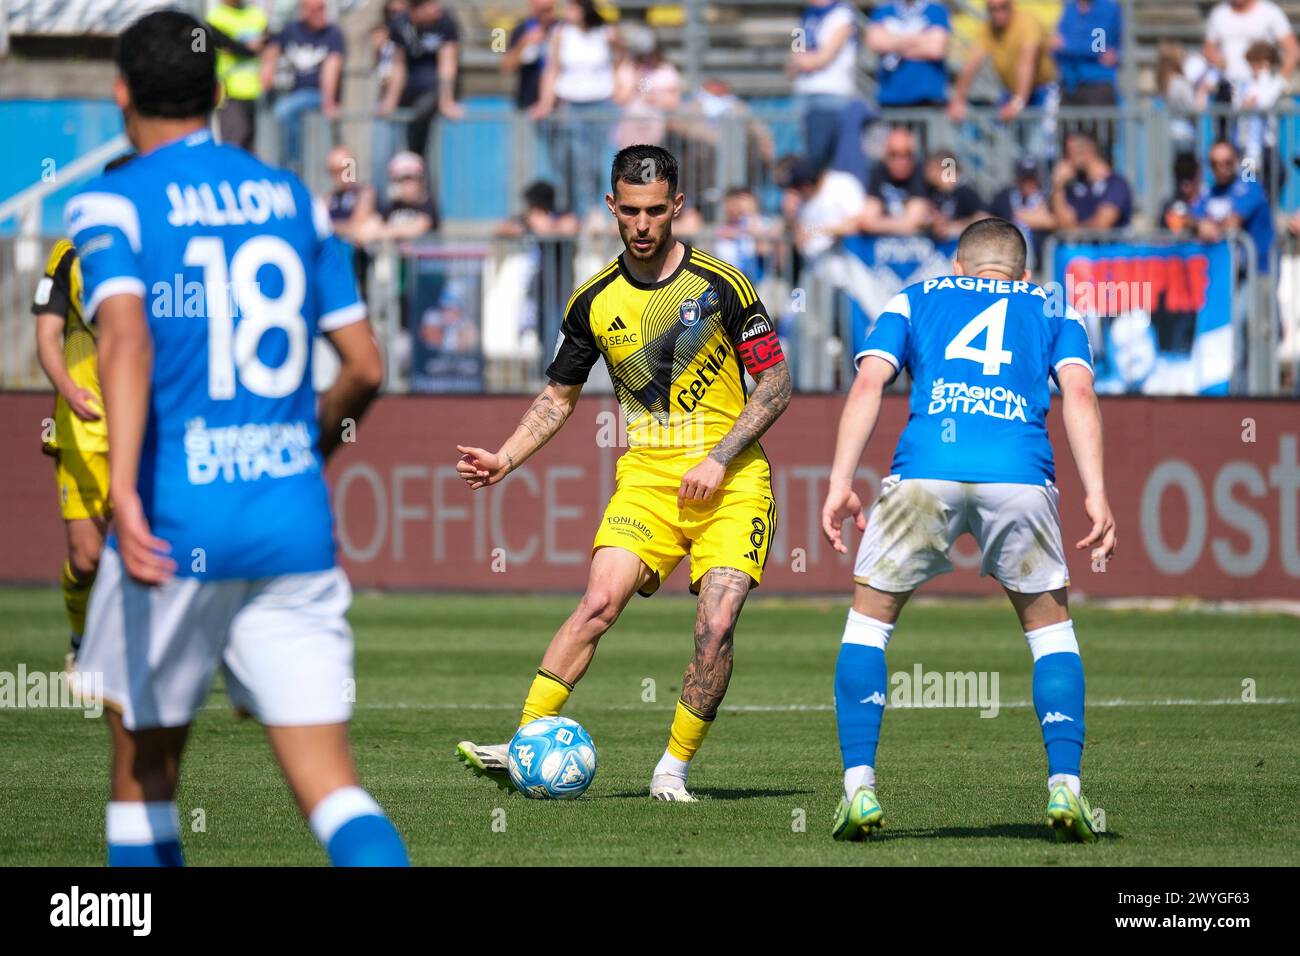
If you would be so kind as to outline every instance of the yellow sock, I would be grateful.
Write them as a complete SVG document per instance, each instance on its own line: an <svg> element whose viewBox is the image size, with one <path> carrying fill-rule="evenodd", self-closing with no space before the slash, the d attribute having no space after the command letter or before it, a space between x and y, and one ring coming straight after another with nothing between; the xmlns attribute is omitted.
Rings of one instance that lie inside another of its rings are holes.
<svg viewBox="0 0 1300 956"><path fill-rule="evenodd" d="M87 605L90 591L93 584L93 578L84 582L78 581L73 572L69 561L65 561L62 568L62 586L66 612L72 634L79 638L84 634Z"/></svg>
<svg viewBox="0 0 1300 956"><path fill-rule="evenodd" d="M667 749L672 756L680 760L689 762L701 746L716 715L705 716L679 699L670 731L670 736Z"/></svg>
<svg viewBox="0 0 1300 956"><path fill-rule="evenodd" d="M539 668L525 701L519 726L523 726L535 719L558 715L575 686L543 668Z"/></svg>

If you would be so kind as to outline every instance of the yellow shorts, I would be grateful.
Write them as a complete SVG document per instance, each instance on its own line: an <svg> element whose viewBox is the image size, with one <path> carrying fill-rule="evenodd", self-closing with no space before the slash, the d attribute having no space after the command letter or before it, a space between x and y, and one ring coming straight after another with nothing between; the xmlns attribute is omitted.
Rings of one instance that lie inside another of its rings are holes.
<svg viewBox="0 0 1300 956"><path fill-rule="evenodd" d="M97 452L84 452L74 448L59 448L57 454L55 471L62 519L70 520L107 517L109 509L108 495L109 473L109 461L107 453Z"/></svg>
<svg viewBox="0 0 1300 956"><path fill-rule="evenodd" d="M593 545L593 551L603 547L619 547L637 554L658 578L639 592L647 597L654 592L689 552L691 560L691 591L697 593L700 580L709 569L727 567L747 573L758 587L776 528L777 514L775 502L770 496L746 490L718 490L709 502L689 502L679 508L677 497L678 486L620 485L607 507Z"/></svg>

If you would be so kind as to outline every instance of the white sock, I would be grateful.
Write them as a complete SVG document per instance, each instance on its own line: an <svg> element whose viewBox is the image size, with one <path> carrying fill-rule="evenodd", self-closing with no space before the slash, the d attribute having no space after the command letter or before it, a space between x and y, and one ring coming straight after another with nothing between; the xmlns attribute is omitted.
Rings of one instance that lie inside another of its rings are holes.
<svg viewBox="0 0 1300 956"><path fill-rule="evenodd" d="M358 785L338 788L321 800L311 812L308 822L313 833L321 845L327 847L334 834L346 824L355 818L372 815L383 816L382 810L370 794Z"/></svg>
<svg viewBox="0 0 1300 956"><path fill-rule="evenodd" d="M1056 653L1070 653L1079 654L1079 647L1071 618L1066 621L1025 632L1025 636L1035 662L1045 655Z"/></svg>
<svg viewBox="0 0 1300 956"><path fill-rule="evenodd" d="M140 802L110 801L107 806L106 827L107 842L111 844L137 846L179 841L179 818L176 803L166 801Z"/></svg>
<svg viewBox="0 0 1300 956"><path fill-rule="evenodd" d="M665 750L652 775L657 776L666 774L678 777L685 781L688 775L689 763L673 756L669 751Z"/></svg>
<svg viewBox="0 0 1300 956"><path fill-rule="evenodd" d="M893 631L897 625L880 621L850 609L847 618L841 642L879 648L882 651L886 650Z"/></svg>
<svg viewBox="0 0 1300 956"><path fill-rule="evenodd" d="M1057 774L1049 777L1048 784L1049 795L1056 785L1063 782L1067 784L1076 797L1080 796L1081 792L1081 781L1079 776L1066 774Z"/></svg>
<svg viewBox="0 0 1300 956"><path fill-rule="evenodd" d="M845 797L850 800L860 787L866 786L874 790L876 786L876 778L874 768L866 764L845 769L844 775L844 785Z"/></svg>

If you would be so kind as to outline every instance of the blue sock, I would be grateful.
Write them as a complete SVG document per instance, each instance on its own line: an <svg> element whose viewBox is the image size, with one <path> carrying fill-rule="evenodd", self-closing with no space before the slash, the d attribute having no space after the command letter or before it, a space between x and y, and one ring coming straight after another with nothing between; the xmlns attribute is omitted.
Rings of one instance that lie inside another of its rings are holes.
<svg viewBox="0 0 1300 956"><path fill-rule="evenodd" d="M1042 732L1047 758L1049 778L1061 775L1079 776L1085 735L1084 705L1085 699L1085 682L1082 664L1071 620L1026 633L1034 658L1033 683L1033 699Z"/></svg>
<svg viewBox="0 0 1300 956"><path fill-rule="evenodd" d="M111 801L107 809L107 825L108 865L114 867L179 867L185 865L179 839L179 818L174 802L137 802Z"/></svg>
<svg viewBox="0 0 1300 956"><path fill-rule="evenodd" d="M176 839L166 842L142 844L121 844L109 843L107 865L111 867L178 867L185 866L180 844Z"/></svg>
<svg viewBox="0 0 1300 956"><path fill-rule="evenodd" d="M319 842L325 847L333 865L343 867L408 867L409 860L401 837L371 796L363 788L352 786L336 790L321 801L310 815L310 825Z"/></svg>
<svg viewBox="0 0 1300 956"><path fill-rule="evenodd" d="M845 769L874 766L886 698L888 679L885 651L893 627L850 610L836 667L835 678L836 713L841 751Z"/></svg>

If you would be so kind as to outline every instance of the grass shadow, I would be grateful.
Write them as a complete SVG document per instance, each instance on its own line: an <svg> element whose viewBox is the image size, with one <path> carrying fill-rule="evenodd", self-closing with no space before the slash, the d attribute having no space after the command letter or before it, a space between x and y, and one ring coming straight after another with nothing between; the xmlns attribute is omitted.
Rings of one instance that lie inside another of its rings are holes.
<svg viewBox="0 0 1300 956"><path fill-rule="evenodd" d="M1038 841L1056 845L1055 836L1045 824L1013 823L1000 823L983 826L962 827L957 826L934 828L891 828L887 826L872 838L872 842L896 839L1010 839ZM1107 832L1099 835L1099 842L1118 839L1118 834Z"/></svg>
<svg viewBox="0 0 1300 956"><path fill-rule="evenodd" d="M716 788L691 788L691 793L704 800L738 800L771 797L786 797L813 793L813 790L745 788L734 789ZM643 789L634 791L624 791L602 795L599 799L628 799L632 798L647 799L648 791Z"/></svg>

